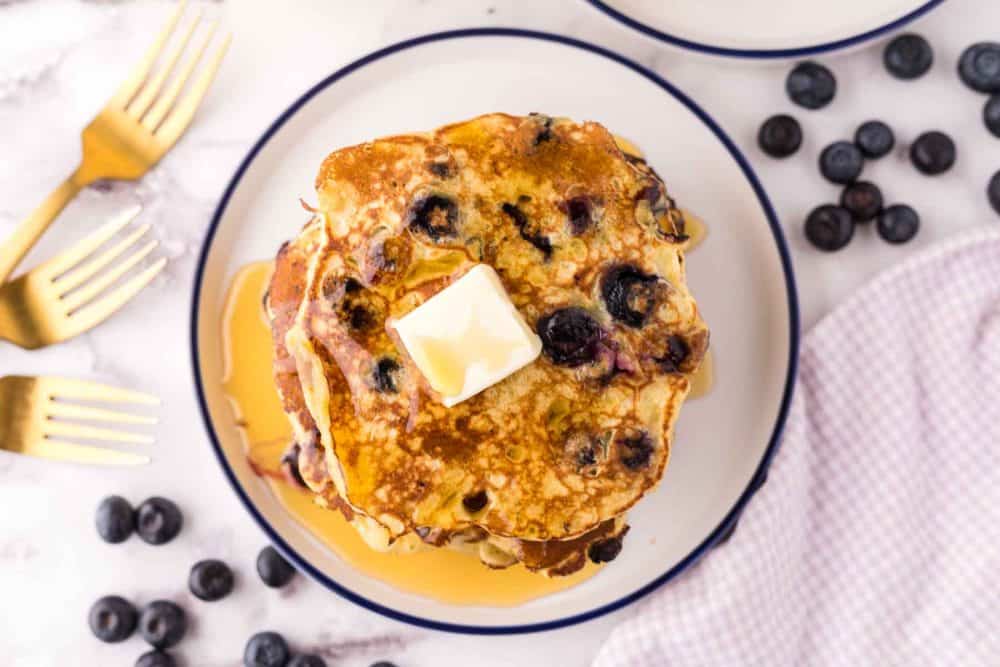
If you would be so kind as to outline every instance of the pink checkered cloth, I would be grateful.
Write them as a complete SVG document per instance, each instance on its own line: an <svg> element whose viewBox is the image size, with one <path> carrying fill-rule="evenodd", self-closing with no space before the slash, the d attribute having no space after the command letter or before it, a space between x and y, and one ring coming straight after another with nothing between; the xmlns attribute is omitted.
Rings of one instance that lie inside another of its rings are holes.
<svg viewBox="0 0 1000 667"><path fill-rule="evenodd" d="M783 442L765 485L748 506L731 539L638 608L634 616L615 630L595 661L598 667L631 665L708 666L1000 666L1000 234L991 230L953 240L886 272L813 328L804 341L799 382Z"/></svg>

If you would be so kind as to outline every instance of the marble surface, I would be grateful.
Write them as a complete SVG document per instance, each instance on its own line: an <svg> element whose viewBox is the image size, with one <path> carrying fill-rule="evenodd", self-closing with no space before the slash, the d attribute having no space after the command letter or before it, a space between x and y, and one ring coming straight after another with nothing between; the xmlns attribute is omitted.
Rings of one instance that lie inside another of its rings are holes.
<svg viewBox="0 0 1000 667"><path fill-rule="evenodd" d="M145 649L138 638L110 647L91 638L85 620L89 604L103 594L118 593L142 603L160 597L177 600L191 611L192 627L178 654L189 666L238 666L246 637L262 628L282 631L295 646L323 653L332 665L354 667L389 658L403 667L439 665L585 665L623 612L571 629L537 635L491 639L434 633L384 619L342 600L302 577L281 593L257 584L252 559L265 540L225 483L209 448L195 404L187 344L188 308L197 250L216 202L235 167L262 130L302 91L337 67L373 49L412 35L449 28L485 25L519 26L568 33L623 52L671 79L715 116L756 165L783 221L796 263L806 328L879 270L939 240L976 226L1000 224L983 195L987 180L1000 166L1000 141L990 136L979 121L983 100L960 85L953 66L965 44L999 37L1000 5L993 0L951 0L916 25L936 47L937 62L931 73L917 83L894 82L882 70L877 45L823 59L839 76L840 92L831 107L818 113L793 109L782 92L786 66L714 60L664 48L609 21L580 0L370 0L297 0L286 2L227 0L203 5L237 35L232 52L193 129L160 166L140 182L90 187L71 205L29 259L27 266L56 252L119 209L138 201L170 261L166 273L133 303L94 332L65 344L30 354L0 342L0 374L55 374L96 379L154 392L164 399L153 466L121 471L58 465L0 453L0 667L129 665ZM172 4L158 0L0 0L0 239L77 164L79 130L114 90ZM865 228L846 251L828 257L811 249L801 235L802 219L812 206L838 196L817 174L814 158L825 143L850 135L858 123L874 116L891 122L901 142L895 154L868 167L867 175L882 185L889 200L910 202L922 213L924 226L917 240L905 247L888 247ZM154 493L175 498L187 516L183 534L171 545L154 549L134 538L122 546L104 545L93 532L93 510L99 499L111 491L137 502ZM956 138L961 156L955 169L936 180L918 176L905 160L906 143L925 129L943 129ZM185 590L188 567L201 557L223 557L237 568L241 585L231 599L210 606L195 600ZM768 114L789 110L802 120L807 139L800 155L784 162L769 161L754 145L755 129Z"/></svg>

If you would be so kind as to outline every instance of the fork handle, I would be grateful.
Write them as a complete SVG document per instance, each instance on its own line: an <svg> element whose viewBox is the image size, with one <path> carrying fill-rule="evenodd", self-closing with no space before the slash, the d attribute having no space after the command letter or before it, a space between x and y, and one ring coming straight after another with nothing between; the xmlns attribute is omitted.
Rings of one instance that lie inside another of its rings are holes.
<svg viewBox="0 0 1000 667"><path fill-rule="evenodd" d="M53 191L47 198L29 217L22 221L13 234L0 245L0 283L7 281L19 263L66 206L88 183L79 168Z"/></svg>

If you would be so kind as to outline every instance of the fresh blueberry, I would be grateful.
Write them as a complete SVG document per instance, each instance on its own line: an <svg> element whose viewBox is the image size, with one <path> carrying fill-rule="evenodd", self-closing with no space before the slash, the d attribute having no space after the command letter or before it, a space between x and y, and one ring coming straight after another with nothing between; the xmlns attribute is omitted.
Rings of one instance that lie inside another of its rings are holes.
<svg viewBox="0 0 1000 667"><path fill-rule="evenodd" d="M231 593L234 587L234 576L230 567L221 560L207 559L196 563L191 569L188 582L191 593L203 601L218 601Z"/></svg>
<svg viewBox="0 0 1000 667"><path fill-rule="evenodd" d="M177 505L171 501L161 497L151 497L145 501L138 507L136 515L136 530L140 538L151 545L161 545L170 541L179 534L183 524L183 517Z"/></svg>
<svg viewBox="0 0 1000 667"><path fill-rule="evenodd" d="M1000 137L1000 94L994 94L986 103L983 114L984 122L988 130L995 136Z"/></svg>
<svg viewBox="0 0 1000 667"><path fill-rule="evenodd" d="M246 644L243 662L245 667L284 667L288 664L290 653L287 643L282 636L274 632L262 632L252 636Z"/></svg>
<svg viewBox="0 0 1000 667"><path fill-rule="evenodd" d="M604 337L604 333L599 324L586 310L578 307L567 307L553 312L539 319L537 325L537 333L541 339L545 355L555 364L570 367L575 367L595 360L598 354L600 344Z"/></svg>
<svg viewBox="0 0 1000 667"><path fill-rule="evenodd" d="M895 144L894 134L888 125L881 121L873 120L861 124L855 134L855 144L866 158L881 158L890 152Z"/></svg>
<svg viewBox="0 0 1000 667"><path fill-rule="evenodd" d="M820 171L825 178L834 183L845 184L852 182L860 175L864 164L864 158L859 148L852 143L845 141L838 141L826 147L821 154L819 160Z"/></svg>
<svg viewBox="0 0 1000 667"><path fill-rule="evenodd" d="M170 654L156 650L142 654L135 664L135 667L176 667L176 663L174 659Z"/></svg>
<svg viewBox="0 0 1000 667"><path fill-rule="evenodd" d="M824 66L814 62L804 62L797 65L789 74L786 80L786 91L793 102L805 108L814 110L827 106L833 99L836 92L836 80L830 70Z"/></svg>
<svg viewBox="0 0 1000 667"><path fill-rule="evenodd" d="M906 205L898 204L886 208L880 215L877 222L878 235L891 244L901 244L910 240L917 234L920 224L919 217L915 210Z"/></svg>
<svg viewBox="0 0 1000 667"><path fill-rule="evenodd" d="M987 189L988 198L992 206L997 213L1000 214L1000 170L994 174L989 183Z"/></svg>
<svg viewBox="0 0 1000 667"><path fill-rule="evenodd" d="M324 659L316 655L297 655L289 662L287 667L327 667L327 664Z"/></svg>
<svg viewBox="0 0 1000 667"><path fill-rule="evenodd" d="M187 621L185 612L173 602L165 600L157 600L152 602L144 608L139 620L139 630L146 642L158 649L166 649L174 646L181 641L187 631Z"/></svg>
<svg viewBox="0 0 1000 667"><path fill-rule="evenodd" d="M128 501L116 494L103 499L97 508L96 521L97 532L104 541L113 544L121 543L131 536L134 530L135 522L134 510Z"/></svg>
<svg viewBox="0 0 1000 667"><path fill-rule="evenodd" d="M965 84L976 91L990 94L1000 92L1000 43L992 42L980 42L968 47L961 55L958 67L960 77Z"/></svg>
<svg viewBox="0 0 1000 667"><path fill-rule="evenodd" d="M379 661L369 666L371 667L397 667L395 664L387 661Z"/></svg>
<svg viewBox="0 0 1000 667"><path fill-rule="evenodd" d="M882 209L883 199L880 189L872 183L865 181L860 181L847 185L843 191L840 203L842 207L849 211L855 223L866 223L872 221Z"/></svg>
<svg viewBox="0 0 1000 667"><path fill-rule="evenodd" d="M259 553L256 563L257 572L264 583L268 586L274 588L280 588L288 584L296 573L292 565L286 560L271 546L267 546Z"/></svg>
<svg viewBox="0 0 1000 667"><path fill-rule="evenodd" d="M761 127L758 134L758 143L761 149L768 155L775 158L784 158L792 155L800 148L803 136L800 124L795 118L784 114L779 114L768 118Z"/></svg>
<svg viewBox="0 0 1000 667"><path fill-rule="evenodd" d="M643 326L657 303L657 288L660 280L654 275L647 274L637 267L629 264L619 264L608 269L602 278L600 286L602 298L609 313L614 319L634 328Z"/></svg>
<svg viewBox="0 0 1000 667"><path fill-rule="evenodd" d="M921 134L912 144L910 152L911 161L918 170L927 175L937 175L949 170L955 163L957 153L955 144L949 136L939 131L931 131Z"/></svg>
<svg viewBox="0 0 1000 667"><path fill-rule="evenodd" d="M101 641L109 643L115 643L123 641L131 636L135 630L138 618L137 610L130 602L119 596L107 596L99 599L91 607L88 619L92 633Z"/></svg>
<svg viewBox="0 0 1000 667"><path fill-rule="evenodd" d="M901 35L889 42L884 51L883 58L886 69L896 78L907 80L919 78L931 68L933 61L933 51L929 42L922 36L910 33Z"/></svg>
<svg viewBox="0 0 1000 667"><path fill-rule="evenodd" d="M831 252L839 250L847 245L853 237L854 225L851 213L843 207L827 204L814 209L807 218L805 225L805 233L808 240L817 248L824 251Z"/></svg>

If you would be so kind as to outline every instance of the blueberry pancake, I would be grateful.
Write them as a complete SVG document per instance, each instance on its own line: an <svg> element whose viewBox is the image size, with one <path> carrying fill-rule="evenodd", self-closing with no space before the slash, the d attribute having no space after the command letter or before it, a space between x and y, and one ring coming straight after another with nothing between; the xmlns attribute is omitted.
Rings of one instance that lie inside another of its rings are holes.
<svg viewBox="0 0 1000 667"><path fill-rule="evenodd" d="M708 345L708 332L684 280L684 221L657 175L641 158L625 153L601 125L545 117L492 114L423 134L396 136L340 150L325 159L317 179L318 209L298 238L280 252L267 300L276 346L276 380L297 433L299 473L325 503L338 505L373 545L473 543L483 560L498 567L520 561L551 574L569 573L585 552L598 562L615 557L624 529L624 513L661 479L669 456L673 425ZM396 323L480 265L493 267L512 305L541 341L542 356L469 398L448 408L397 336Z"/></svg>
<svg viewBox="0 0 1000 667"><path fill-rule="evenodd" d="M388 534L379 524L353 508L341 498L331 481L318 430L307 408L294 363L284 342L302 300L306 274L304 268L316 248L317 226L311 225L293 242L284 244L278 254L264 305L272 327L275 355L274 376L279 395L293 428L295 442L282 462L288 478L313 491L317 504L341 513L374 549L402 552L444 547L470 552L491 568L503 568L517 563L550 576L568 575L582 568L588 558L610 560L621 549L621 539L627 530L624 517L617 517L572 540L530 541L494 536L477 527L468 527L459 531L420 530L389 541Z"/></svg>

